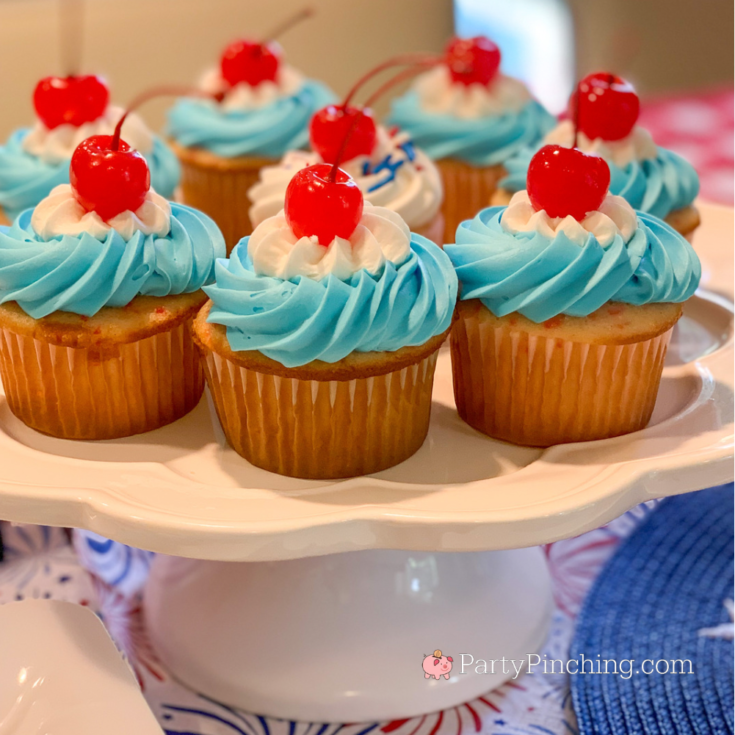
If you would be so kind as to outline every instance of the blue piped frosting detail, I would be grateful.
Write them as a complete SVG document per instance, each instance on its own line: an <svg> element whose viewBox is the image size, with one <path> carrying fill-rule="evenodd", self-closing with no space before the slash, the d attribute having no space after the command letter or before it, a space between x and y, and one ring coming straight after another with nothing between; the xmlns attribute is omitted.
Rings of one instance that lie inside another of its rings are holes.
<svg viewBox="0 0 735 735"><path fill-rule="evenodd" d="M698 194L700 184L698 175L692 165L682 157L667 149L657 148L656 158L633 161L626 166L621 168L608 160L611 176L610 193L624 197L634 209L662 218L674 211L690 206ZM509 174L499 182L499 187L513 193L526 188L526 179L528 167L531 159L538 147L523 150L504 163Z"/></svg>
<svg viewBox="0 0 735 735"><path fill-rule="evenodd" d="M58 185L69 183L69 160L58 163L47 163L24 150L22 144L23 140L30 131L26 128L14 132L4 146L0 146L0 206L11 221L23 210L34 207ZM180 165L173 151L158 137L154 136L153 148L145 155L151 174L151 186L157 193L166 198L171 199L180 179Z"/></svg>
<svg viewBox="0 0 735 735"><path fill-rule="evenodd" d="M187 206L171 203L171 227L167 236L145 235L139 231L127 242L113 229L102 242L85 233L79 236L59 236L47 241L37 235L31 225L32 210L24 210L11 227L0 227L0 303L15 301L31 317L38 319L60 310L87 316L95 315L103 306L124 307L137 295L164 296L195 292L213 280L215 260L226 254L224 239L216 224L206 215Z"/></svg>
<svg viewBox="0 0 735 735"><path fill-rule="evenodd" d="M418 92L412 90L394 100L388 122L398 126L411 135L413 142L433 159L454 158L475 166L489 166L504 163L508 158L524 148L533 146L545 136L558 122L539 102L531 100L520 110L496 116L487 116L471 119L427 112L422 108Z"/></svg>
<svg viewBox="0 0 735 735"><path fill-rule="evenodd" d="M216 283L203 289L214 302L207 321L227 326L227 337L232 351L256 350L288 367L298 367L317 359L332 364L354 352L395 351L407 346L418 346L448 329L451 323L457 296L457 278L449 260L443 251L424 237L412 233L410 256L399 266L387 261L381 275L374 276L362 269L343 282L332 274L319 281L300 276L288 281L256 274L248 254L248 237L241 240L227 260L218 260L215 271Z"/></svg>
<svg viewBox="0 0 735 735"><path fill-rule="evenodd" d="M635 305L684 302L695 292L701 276L701 264L691 245L667 224L655 217L638 212L638 228L627 244L619 234L604 248L591 233L583 247L574 243L561 231L552 240L538 232L508 233L499 223L505 207L491 207L480 212L474 219L463 222L457 230L456 244L446 245L445 250L456 270L461 286L461 300L478 299L499 318L517 311L537 324L561 314L578 317L587 316L609 301L617 301Z"/></svg>
<svg viewBox="0 0 735 735"><path fill-rule="evenodd" d="M183 98L169 111L167 133L181 145L187 147L200 147L222 157L229 158L249 155L280 158L289 150L306 147L308 140L308 125L313 114L326 105L336 101L336 95L322 83L308 79L296 92L279 98L263 107L248 109L223 109L217 102L196 98Z"/></svg>
<svg viewBox="0 0 735 735"><path fill-rule="evenodd" d="M362 175L366 177L386 171L386 175L367 190L367 193L374 192L393 181L401 167L408 162L414 162L416 155L413 143L409 140L397 146L404 156L394 158L391 153L387 154L384 158L374 165L369 160L364 163L362 169Z"/></svg>

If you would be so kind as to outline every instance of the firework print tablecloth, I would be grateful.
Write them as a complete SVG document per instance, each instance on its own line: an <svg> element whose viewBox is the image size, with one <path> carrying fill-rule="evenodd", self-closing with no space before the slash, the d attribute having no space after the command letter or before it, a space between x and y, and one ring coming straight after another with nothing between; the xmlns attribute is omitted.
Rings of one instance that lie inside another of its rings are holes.
<svg viewBox="0 0 735 735"><path fill-rule="evenodd" d="M577 731L566 674L525 675L488 694L453 709L400 721L343 725L289 722L235 710L197 695L171 679L156 658L145 634L141 596L153 555L83 531L74 531L71 540L64 530L4 523L1 527L5 549L4 560L0 565L0 603L32 597L60 599L91 606L99 615L135 671L147 699L167 735L337 735L363 735L367 733L405 735L462 735L469 732L487 735L575 735ZM648 510L641 506L601 529L544 547L553 582L556 608L548 640L541 654L556 659L565 659L571 641L575 620L587 590L611 553Z"/></svg>

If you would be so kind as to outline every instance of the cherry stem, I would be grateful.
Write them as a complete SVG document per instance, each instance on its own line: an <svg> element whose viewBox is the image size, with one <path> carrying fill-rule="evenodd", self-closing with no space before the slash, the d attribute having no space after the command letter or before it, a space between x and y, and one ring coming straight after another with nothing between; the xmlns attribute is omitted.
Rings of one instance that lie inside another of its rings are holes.
<svg viewBox="0 0 735 735"><path fill-rule="evenodd" d="M581 104L581 81L577 85L575 99L573 119L574 131L574 135L572 148L577 148L578 144L580 110Z"/></svg>
<svg viewBox="0 0 735 735"><path fill-rule="evenodd" d="M345 109L349 104L356 93L365 83L384 70L396 66L436 63L441 61L440 57L433 56L426 54L406 54L393 57L375 67L363 75L353 86L348 92L340 106Z"/></svg>
<svg viewBox="0 0 735 735"><path fill-rule="evenodd" d="M278 24L277 26L264 36L267 39L264 44L274 40L283 35L284 33L303 21L315 15L315 9L310 6L306 6Z"/></svg>
<svg viewBox="0 0 735 735"><path fill-rule="evenodd" d="M360 109L358 113L355 117L350 127L344 137L328 177L328 180L332 183L336 182L336 177L339 165L345 153L348 142L352 135L359 121L364 114L363 109Z"/></svg>
<svg viewBox="0 0 735 735"><path fill-rule="evenodd" d="M167 85L152 88L143 92L133 99L117 123L115 127L110 147L111 151L118 151L121 137L121 129L128 115L149 100L161 96L194 96L221 101L221 93L213 94L200 89L186 86Z"/></svg>
<svg viewBox="0 0 735 735"><path fill-rule="evenodd" d="M59 19L62 71L65 76L69 78L78 75L81 65L81 55L83 44L83 38L85 7L84 0L63 0L58 4Z"/></svg>
<svg viewBox="0 0 735 735"><path fill-rule="evenodd" d="M397 84L411 78L426 69L437 65L441 61L437 60L429 61L424 62L419 62L414 66L403 71L388 80L371 95L364 104L363 107L371 107L380 96Z"/></svg>
<svg viewBox="0 0 735 735"><path fill-rule="evenodd" d="M400 72L390 79L371 95L365 104L360 108L351 125L344 137L330 172L328 179L331 183L335 182L338 168L347 146L348 142L360 119L364 114L364 110L372 104L385 92L398 83L415 75L424 69L438 64L441 60L436 57L424 57L423 60L413 62L413 66ZM342 106L343 111L345 109L350 97L356 91L357 84L351 91ZM381 70L388 68L389 61L381 65ZM364 80L369 77L365 75ZM391 62L390 66L395 65Z"/></svg>

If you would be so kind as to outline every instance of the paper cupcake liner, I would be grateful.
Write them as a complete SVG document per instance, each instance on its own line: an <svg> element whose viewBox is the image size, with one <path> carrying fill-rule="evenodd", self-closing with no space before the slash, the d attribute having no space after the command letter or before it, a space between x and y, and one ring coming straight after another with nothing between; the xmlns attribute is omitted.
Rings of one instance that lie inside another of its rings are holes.
<svg viewBox="0 0 735 735"><path fill-rule="evenodd" d="M505 326L495 327L473 316L461 315L451 334L451 350L455 399L460 417L474 428L490 436L517 444L542 447L562 443L600 439L636 431L646 426L653 412L666 353L672 329L652 339L625 345L596 345L534 335Z"/></svg>
<svg viewBox="0 0 735 735"><path fill-rule="evenodd" d="M181 195L184 203L206 213L216 222L223 234L227 247L228 254L241 238L251 234L253 229L249 216L250 200L248 196L249 189L258 182L260 169L268 163L262 159L253 159L251 167L243 163L243 159L237 159L237 163L228 168L225 159L220 166L208 165L193 156L179 155L182 170L181 185Z"/></svg>
<svg viewBox="0 0 735 735"><path fill-rule="evenodd" d="M22 421L37 431L60 438L84 440L110 439L133 435L161 427L183 416L196 406L203 392L204 380L197 352L191 338L190 320L174 328L134 342L120 344L112 348L75 348L56 345L6 329L0 329L0 375L10 410Z"/></svg>
<svg viewBox="0 0 735 735"><path fill-rule="evenodd" d="M501 166L475 167L460 161L449 159L435 161L442 175L444 190L444 198L443 211L445 220L444 243L454 243L456 230L461 222L472 218L481 210L489 206L490 199L497 186L498 181L505 175L505 169Z"/></svg>
<svg viewBox="0 0 735 735"><path fill-rule="evenodd" d="M421 447L428 431L434 373L438 350L413 365L382 375L345 381L323 381L281 377L245 368L218 354L203 348L203 361L205 374L224 433L233 448L254 465L279 474L310 479L330 479L370 474L398 464L412 455Z"/></svg>

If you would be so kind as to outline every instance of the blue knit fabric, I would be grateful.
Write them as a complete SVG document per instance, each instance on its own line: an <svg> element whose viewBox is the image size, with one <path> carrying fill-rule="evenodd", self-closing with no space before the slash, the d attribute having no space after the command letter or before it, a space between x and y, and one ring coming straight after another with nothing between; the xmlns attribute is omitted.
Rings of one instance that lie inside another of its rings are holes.
<svg viewBox="0 0 735 735"><path fill-rule="evenodd" d="M581 735L725 735L733 732L733 641L698 636L698 630L731 622L722 600L733 597L733 484L666 499L617 551L596 581L585 602L572 646L571 658L634 659L633 671L639 670L643 659L692 660L693 675L634 673L628 680L613 674L571 676L573 700Z"/></svg>

